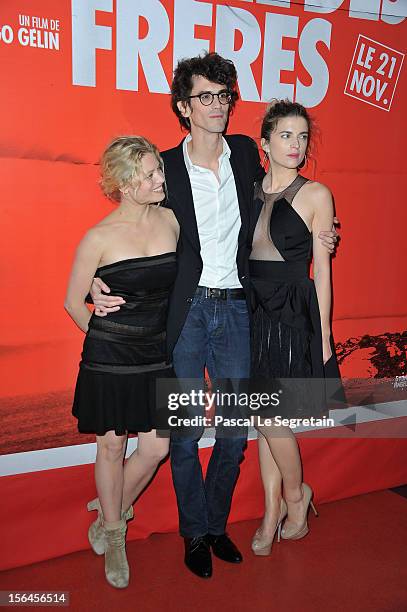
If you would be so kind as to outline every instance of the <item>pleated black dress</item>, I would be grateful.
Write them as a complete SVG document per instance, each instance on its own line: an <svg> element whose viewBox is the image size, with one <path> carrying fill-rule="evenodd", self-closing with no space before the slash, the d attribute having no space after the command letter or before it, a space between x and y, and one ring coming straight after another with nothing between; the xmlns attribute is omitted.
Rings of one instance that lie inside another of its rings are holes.
<svg viewBox="0 0 407 612"><path fill-rule="evenodd" d="M92 315L84 343L76 387L72 412L78 420L79 432L102 435L113 429L117 435L123 435L127 432L146 432L155 429L168 429L166 406L160 404L157 393L157 383L159 379L175 377L166 349L166 325L168 300L176 275L176 253L167 253L161 255L128 259L100 267L96 274L111 288L111 295L122 296L126 302L118 311L103 317Z"/></svg>
<svg viewBox="0 0 407 612"><path fill-rule="evenodd" d="M255 185L253 236L253 245L250 257L250 273L254 310L251 339L251 391L270 392L282 391L279 406L267 411L267 416L300 417L321 416L327 413L330 407L343 407L344 398L333 340L331 335L332 356L324 366L323 360L320 315L316 291L313 280L308 276L312 254L312 234L301 217L292 206L293 198L308 180L298 174L294 181L282 192L275 194L265 194L260 183Z"/></svg>

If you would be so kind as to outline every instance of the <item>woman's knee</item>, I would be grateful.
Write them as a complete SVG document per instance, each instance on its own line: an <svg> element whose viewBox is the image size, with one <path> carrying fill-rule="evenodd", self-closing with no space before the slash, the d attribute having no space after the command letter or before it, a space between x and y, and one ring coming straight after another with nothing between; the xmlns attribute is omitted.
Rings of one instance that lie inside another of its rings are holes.
<svg viewBox="0 0 407 612"><path fill-rule="evenodd" d="M274 438L278 436L281 429L277 426L270 420L266 426L260 421L255 422L254 425L259 434L266 439L270 438Z"/></svg>
<svg viewBox="0 0 407 612"><path fill-rule="evenodd" d="M292 430L288 427L279 425L272 421L267 424L268 425L263 425L259 422L254 424L255 427L259 434L267 440L275 439L279 439L293 438L293 434Z"/></svg>
<svg viewBox="0 0 407 612"><path fill-rule="evenodd" d="M168 455L169 450L168 446L166 447L160 447L153 449L150 450L147 454L148 460L155 466L156 466L164 460Z"/></svg>
<svg viewBox="0 0 407 612"><path fill-rule="evenodd" d="M139 439L138 452L139 456L145 461L149 463L153 466L156 466L167 457L169 450L169 439L165 438L160 439L158 438L153 438L149 437L148 439Z"/></svg>
<svg viewBox="0 0 407 612"><path fill-rule="evenodd" d="M99 455L105 459L113 462L123 460L124 456L126 440L126 436L118 436L113 432L108 432L103 436L97 436L97 450Z"/></svg>
<svg viewBox="0 0 407 612"><path fill-rule="evenodd" d="M154 459L157 464L164 460L168 455L169 451L169 446L168 444L165 446L160 447L155 450L153 455Z"/></svg>

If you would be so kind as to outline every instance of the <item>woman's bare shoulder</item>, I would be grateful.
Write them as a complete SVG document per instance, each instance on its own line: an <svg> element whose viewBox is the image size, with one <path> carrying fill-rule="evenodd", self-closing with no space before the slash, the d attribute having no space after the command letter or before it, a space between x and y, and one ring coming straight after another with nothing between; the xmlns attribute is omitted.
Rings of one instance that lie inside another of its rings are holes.
<svg viewBox="0 0 407 612"><path fill-rule="evenodd" d="M174 218L175 216L171 208L169 208L165 206L156 206L155 209L158 213L169 218Z"/></svg>
<svg viewBox="0 0 407 612"><path fill-rule="evenodd" d="M95 248L106 245L109 240L114 237L117 232L119 224L120 226L124 225L119 223L113 218L109 219L110 215L103 218L97 223L89 228L84 235L80 243Z"/></svg>
<svg viewBox="0 0 407 612"><path fill-rule="evenodd" d="M327 186L322 183L315 181L308 181L299 192L299 195L301 195L301 200L307 205L311 206L315 210L316 208L323 207L328 205L332 205L332 195L330 190Z"/></svg>
<svg viewBox="0 0 407 612"><path fill-rule="evenodd" d="M302 191L307 194L314 197L321 198L331 197L331 192L329 188L325 184L315 181L310 180L306 183L305 183Z"/></svg>
<svg viewBox="0 0 407 612"><path fill-rule="evenodd" d="M87 229L84 235L82 240L91 243L97 243L103 239L106 233L106 227L98 223L91 227Z"/></svg>
<svg viewBox="0 0 407 612"><path fill-rule="evenodd" d="M160 206L156 208L157 213L160 215L161 219L167 222L178 225L178 223L175 215L172 209L162 206Z"/></svg>

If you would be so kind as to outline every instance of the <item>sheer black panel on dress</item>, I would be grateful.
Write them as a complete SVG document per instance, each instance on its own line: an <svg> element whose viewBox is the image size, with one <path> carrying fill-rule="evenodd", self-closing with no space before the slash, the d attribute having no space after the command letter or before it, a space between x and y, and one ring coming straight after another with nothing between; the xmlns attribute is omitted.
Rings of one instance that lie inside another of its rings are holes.
<svg viewBox="0 0 407 612"><path fill-rule="evenodd" d="M250 260L267 261L283 261L305 259L309 260L311 256L312 242L311 235L304 221L292 206L292 202L300 189L309 180L298 174L294 181L281 192L273 193L265 193L262 187L262 183L257 183L255 189L255 201L262 206L255 228L253 237L252 250Z"/></svg>
<svg viewBox="0 0 407 612"><path fill-rule="evenodd" d="M276 392L276 387L285 389L283 404L269 411L267 416L278 414L301 417L321 415L327 411L324 378L334 376L339 378L339 371L334 353L328 364L329 372L323 364L321 323L318 301L314 284L309 275L309 268L312 255L312 235L305 222L292 205L294 198L308 180L298 174L294 181L280 193L265 194L261 182L255 185L254 208L258 215L254 228L252 250L250 257L250 276L254 299L254 311L251 336L251 382L252 392ZM333 340L331 345L334 352Z"/></svg>

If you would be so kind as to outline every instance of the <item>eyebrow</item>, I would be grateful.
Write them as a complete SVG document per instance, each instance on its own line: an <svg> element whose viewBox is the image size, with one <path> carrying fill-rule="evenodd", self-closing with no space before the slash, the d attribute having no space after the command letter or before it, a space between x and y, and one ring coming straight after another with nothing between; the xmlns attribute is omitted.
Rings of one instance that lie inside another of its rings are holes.
<svg viewBox="0 0 407 612"><path fill-rule="evenodd" d="M281 130L280 132L277 133L281 134L284 133L288 133L290 134L295 133L291 130L287 130L289 129L285 130ZM303 131L298 134L309 134L309 130L305 130L307 131Z"/></svg>
<svg viewBox="0 0 407 612"><path fill-rule="evenodd" d="M149 174L155 171L156 170L161 168L161 165L159 164L153 168L146 171L143 170L143 171L145 174Z"/></svg>
<svg viewBox="0 0 407 612"><path fill-rule="evenodd" d="M210 94L219 94L225 92L225 93L229 93L229 90L226 88L224 88L218 91L219 92L214 92L207 90L202 91L193 95L200 95L209 93Z"/></svg>

